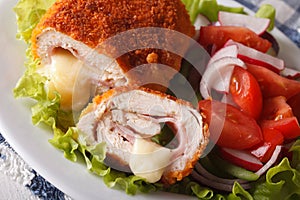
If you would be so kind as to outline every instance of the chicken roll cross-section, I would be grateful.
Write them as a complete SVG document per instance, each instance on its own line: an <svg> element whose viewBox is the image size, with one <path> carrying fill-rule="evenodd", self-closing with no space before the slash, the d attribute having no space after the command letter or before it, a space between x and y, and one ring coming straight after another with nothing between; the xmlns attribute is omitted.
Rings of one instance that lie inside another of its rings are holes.
<svg viewBox="0 0 300 200"><path fill-rule="evenodd" d="M82 108L88 101L87 95L95 90L98 94L119 86L136 84L141 85L143 75L138 76L139 70L135 73L127 73L138 66L150 63L160 63L171 67L176 73L180 68L182 57L169 50L170 44L175 43L174 39L168 39L168 34L160 34L162 32L148 31L148 36L139 35L139 30L135 31L116 41L105 42L117 35L126 31L149 27L158 28L163 28L167 30L179 32L191 38L195 33L194 27L191 23L184 5L180 0L153 0L149 1L139 0L57 0L46 13L33 31L32 36L32 51L34 56L41 59L42 66L46 66L40 71L50 77L50 84L49 88L58 91L61 95L61 105L63 109L71 109L73 95L74 81L80 79L80 83L77 83L77 90L85 91L86 94L79 95L75 107ZM154 77L165 82L170 80L174 74L167 73L158 67L149 67L149 74ZM159 85L150 83L148 87L158 90L164 90L167 85ZM180 47L184 52L187 46L183 40L173 48ZM132 47L140 47L144 47L141 49L129 48ZM154 44L158 44L160 48L156 49ZM124 52L128 46L130 52ZM85 76L78 77L82 72Z"/></svg>
<svg viewBox="0 0 300 200"><path fill-rule="evenodd" d="M174 98L163 93L143 88L135 89L122 87L116 89L110 90L102 95L94 98L93 102L83 111L77 126L88 145L95 145L102 142L106 142L106 154L105 163L111 167L121 171L131 172L136 175L143 177L150 182L156 182L160 180L168 184L172 184L190 174L195 164L202 154L208 142L208 134L207 127L203 124L201 114L187 102ZM171 129L171 134L170 139L165 143L152 139L163 134L170 134ZM166 125L169 129L165 129Z"/></svg>

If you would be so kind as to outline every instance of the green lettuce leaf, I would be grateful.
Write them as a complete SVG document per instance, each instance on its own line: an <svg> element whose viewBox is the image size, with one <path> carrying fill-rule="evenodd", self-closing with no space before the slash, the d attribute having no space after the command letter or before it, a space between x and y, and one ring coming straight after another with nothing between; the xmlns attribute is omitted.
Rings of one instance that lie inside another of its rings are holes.
<svg viewBox="0 0 300 200"><path fill-rule="evenodd" d="M219 12L220 11L222 11L235 13L246 14L243 7L230 7L222 5L218 5Z"/></svg>
<svg viewBox="0 0 300 200"><path fill-rule="evenodd" d="M165 191L176 193L184 194L189 195L193 195L202 200L227 200L225 199L232 200L253 200L253 198L251 194L247 191L237 182L235 182L232 189L232 193L228 194L224 193L220 193L217 191L207 187L203 186L198 183L193 181L188 177L187 177L182 180L182 181L177 183L173 185Z"/></svg>
<svg viewBox="0 0 300 200"><path fill-rule="evenodd" d="M295 169L298 169L296 170L300 171L300 139L298 139L293 145L290 149L290 150L293 154L291 166Z"/></svg>
<svg viewBox="0 0 300 200"><path fill-rule="evenodd" d="M77 150L79 146L77 142L74 138L76 138L77 132L78 131L76 128L72 127L70 127L68 131L65 133L58 128L57 129L54 122L53 125L53 131L54 135L52 139L49 140L49 141L53 146L62 151L63 151L65 157L70 160L75 162L77 159L76 150Z"/></svg>
<svg viewBox="0 0 300 200"><path fill-rule="evenodd" d="M182 0L183 4L184 3L187 10L190 16L191 22L194 23L199 13L205 16L212 22L214 22L218 20L218 13L220 10L230 12L240 13L244 13L244 11L243 7L230 7L218 4L217 0Z"/></svg>
<svg viewBox="0 0 300 200"><path fill-rule="evenodd" d="M300 199L300 172L290 166L289 160L285 157L278 165L268 170L266 175L266 179L261 180L261 182L256 184L254 189L253 194L254 199L270 199L268 200L277 199Z"/></svg>
<svg viewBox="0 0 300 200"><path fill-rule="evenodd" d="M275 23L276 10L272 5L268 4L263 4L258 10L255 14L256 17L265 18L271 19L270 20L270 25L269 23L268 31L269 31L273 30Z"/></svg>
<svg viewBox="0 0 300 200"><path fill-rule="evenodd" d="M14 8L14 12L15 12L17 16L17 20L18 30L17 38L23 40L27 43L29 43L31 36L32 31L46 11L55 1L56 0L42 0L44 1L38 0L20 0Z"/></svg>
<svg viewBox="0 0 300 200"><path fill-rule="evenodd" d="M232 193L228 195L227 199L230 200L253 200L253 198L251 194L244 189L243 188L238 182L235 182L232 189Z"/></svg>
<svg viewBox="0 0 300 200"><path fill-rule="evenodd" d="M168 192L177 193L181 194L192 195L194 194L200 198L209 197L213 194L213 191L201 186L197 183L192 181L189 177L185 177L182 181L176 183L165 189Z"/></svg>
<svg viewBox="0 0 300 200"><path fill-rule="evenodd" d="M100 143L96 145L92 146L87 145L86 143L86 139L83 135L79 133L77 140L79 145L79 150L84 157L88 170L89 170L96 173L98 175L104 176L106 174L111 170L103 164L105 158L106 150L105 152L106 146L106 144L104 143Z"/></svg>
<svg viewBox="0 0 300 200"><path fill-rule="evenodd" d="M209 189L205 187L201 186L198 184L195 183L191 185L191 189L194 194L200 199L212 199L225 200L225 197L221 195L217 194L214 194L214 191L211 189Z"/></svg>
<svg viewBox="0 0 300 200"><path fill-rule="evenodd" d="M41 100L46 99L47 95L45 88L45 83L47 80L47 78L43 76L36 72L37 69L40 61L38 59L34 59L31 53L31 48L27 48L26 55L27 59L24 64L26 68L26 70L23 75L19 80L16 85L17 86L13 89L14 97L17 98L24 97L28 97L34 99L38 101Z"/></svg>
<svg viewBox="0 0 300 200"><path fill-rule="evenodd" d="M137 176L131 175L126 175L126 173L114 170L111 170L110 173L104 176L104 182L108 187L112 188L116 188L124 190L127 194L132 195L136 194L139 191L145 193L147 193L157 191L160 185L158 184L150 184L146 182L143 178Z"/></svg>
<svg viewBox="0 0 300 200"><path fill-rule="evenodd" d="M51 127L55 123L57 115L57 112L59 108L59 96L55 96L57 97L52 100L48 99L42 99L40 100L31 108L32 112L32 120L34 125L37 125L41 123L45 123L47 125Z"/></svg>
<svg viewBox="0 0 300 200"><path fill-rule="evenodd" d="M46 78L37 73L30 73L27 71L19 80L15 88L14 89L14 94L15 98L24 97L29 97L38 101L44 99L46 95L46 93L44 89L44 83L46 80Z"/></svg>
<svg viewBox="0 0 300 200"><path fill-rule="evenodd" d="M186 8L187 9L190 16L191 22L194 23L196 19L198 14L202 14L206 16L210 21L217 21L218 17L218 4L216 0L183 0L181 1L185 4Z"/></svg>

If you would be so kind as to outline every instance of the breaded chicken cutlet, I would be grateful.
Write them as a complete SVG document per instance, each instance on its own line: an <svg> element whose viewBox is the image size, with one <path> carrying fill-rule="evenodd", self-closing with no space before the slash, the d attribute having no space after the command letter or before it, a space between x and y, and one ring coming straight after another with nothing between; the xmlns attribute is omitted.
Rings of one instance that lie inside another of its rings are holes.
<svg viewBox="0 0 300 200"><path fill-rule="evenodd" d="M34 56L41 59L42 65L46 65L50 68L55 68L55 63L65 62L60 60L71 59L74 64L78 60L91 71L95 71L88 80L84 79L81 83L77 84L78 90L92 90L91 85L96 87L97 93L101 93L115 87L134 84L147 85L153 89L164 91L169 81L180 68L182 57L171 52L167 48L180 48L183 53L187 47L184 41L173 41L174 39L168 37L168 33L157 32L153 29L140 33L139 28L161 28L178 32L184 34L188 37L192 37L195 33L194 27L191 23L184 5L180 0L150 0L150 1L138 0L57 0L54 4L46 13L33 32L32 37L32 51ZM64 76L67 71L81 72L83 68L65 67L62 70L58 69L59 73L54 74L48 73L49 78L55 77L49 87L61 93L62 99L62 107L70 110L73 98L71 90L74 86L73 80L58 80L60 76ZM73 99L73 109L77 107L81 108L86 102L88 98L80 98L76 106ZM130 30L137 30L120 39L122 40L112 39L118 34L123 33ZM159 65L153 65L135 70L136 67L151 63L159 63L170 68L160 68ZM130 49L126 51L126 47L137 47L143 47L143 49ZM148 46L152 47L157 45L163 49L147 48ZM62 86L66 87L71 85L68 91L62 90ZM170 44L178 43L175 47L170 47ZM88 93L80 96L89 96L91 93ZM138 35L146 33L146 35ZM65 59L63 57L70 57Z"/></svg>
<svg viewBox="0 0 300 200"><path fill-rule="evenodd" d="M102 142L106 143L106 157L105 162L110 166L121 171L131 172L139 176L144 177L147 181L152 182L162 181L163 183L174 184L190 174L203 152L208 142L209 133L208 126L203 123L201 114L187 102L173 97L160 92L145 88L129 88L120 87L108 91L102 95L94 98L93 102L83 111L77 126L86 139L88 145L94 145ZM174 138L164 146L155 143L151 138L161 133L164 126L168 126L172 131Z"/></svg>

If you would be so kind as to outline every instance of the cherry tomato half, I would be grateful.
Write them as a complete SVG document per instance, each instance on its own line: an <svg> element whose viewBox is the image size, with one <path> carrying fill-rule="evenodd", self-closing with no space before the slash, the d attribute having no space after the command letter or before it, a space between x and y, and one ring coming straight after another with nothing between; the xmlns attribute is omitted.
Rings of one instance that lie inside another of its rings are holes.
<svg viewBox="0 0 300 200"><path fill-rule="evenodd" d="M263 138L261 130L254 118L253 118L231 105L223 103L216 101L207 100L199 101L199 106L200 112L204 113L204 122L208 124L210 132L212 138L218 138L216 142L218 146L225 147L235 149L245 149L250 148L262 142ZM221 131L217 129L221 127Z"/></svg>
<svg viewBox="0 0 300 200"><path fill-rule="evenodd" d="M255 119L258 119L260 115L262 108L263 101L261 92L260 87L254 76L246 70L240 67L236 66L233 71L233 72L230 83L230 93L232 96L233 101L240 107L242 111L246 113Z"/></svg>

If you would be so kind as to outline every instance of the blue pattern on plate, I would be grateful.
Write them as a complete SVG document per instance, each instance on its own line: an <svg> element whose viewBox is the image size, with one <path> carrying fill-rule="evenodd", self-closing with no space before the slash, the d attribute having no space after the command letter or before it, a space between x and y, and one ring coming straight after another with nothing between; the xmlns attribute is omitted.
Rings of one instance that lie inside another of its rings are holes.
<svg viewBox="0 0 300 200"><path fill-rule="evenodd" d="M0 144L4 142L5 140L3 136L2 136L0 132Z"/></svg>
<svg viewBox="0 0 300 200"><path fill-rule="evenodd" d="M65 196L63 192L62 192L54 186L39 175L33 170L32 173L34 174L34 178L31 180L31 184L30 185L26 185L26 187L28 187L34 195L38 196L40 199L45 200L65 200ZM12 151L14 151L6 141L4 137L3 137L0 132L0 144L3 144ZM6 156L0 153L0 159L6 160Z"/></svg>
<svg viewBox="0 0 300 200"><path fill-rule="evenodd" d="M278 27L286 36L287 34L289 38L300 48L300 32L290 28L285 25L280 25L282 26Z"/></svg>
<svg viewBox="0 0 300 200"><path fill-rule="evenodd" d="M1 135L1 132L0 135L0 144L4 143L5 141L4 137ZM6 156L2 154L1 153L0 151L0 159L5 160L6 158Z"/></svg>
<svg viewBox="0 0 300 200"><path fill-rule="evenodd" d="M32 191L32 193L40 198L40 199L45 200L65 200L65 196L63 192L62 192L56 188L50 183L43 178L34 171L32 172L36 175L35 176L31 181L31 184L26 186Z"/></svg>
<svg viewBox="0 0 300 200"><path fill-rule="evenodd" d="M258 8L256 5L250 2L248 1L250 0L235 0L238 2L248 8L253 11L256 11Z"/></svg>

